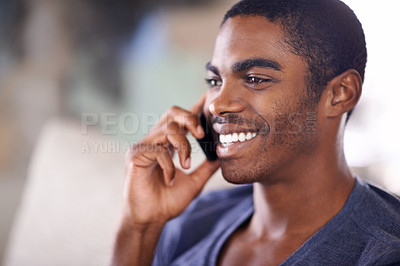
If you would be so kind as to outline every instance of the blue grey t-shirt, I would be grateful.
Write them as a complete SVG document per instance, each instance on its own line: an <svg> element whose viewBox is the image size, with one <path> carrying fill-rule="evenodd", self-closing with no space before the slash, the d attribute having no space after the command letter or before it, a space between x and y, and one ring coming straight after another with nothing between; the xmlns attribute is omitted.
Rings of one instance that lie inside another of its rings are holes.
<svg viewBox="0 0 400 266"><path fill-rule="evenodd" d="M382 190L357 179L355 186L342 210L280 265L400 265L400 200ZM201 196L194 200L181 215L167 223L159 240L153 262L154 266L178 265L182 266L193 265L216 265L218 255L224 243L229 237L241 224L250 219L254 211L252 193L253 185L245 185L232 189L213 192Z"/></svg>

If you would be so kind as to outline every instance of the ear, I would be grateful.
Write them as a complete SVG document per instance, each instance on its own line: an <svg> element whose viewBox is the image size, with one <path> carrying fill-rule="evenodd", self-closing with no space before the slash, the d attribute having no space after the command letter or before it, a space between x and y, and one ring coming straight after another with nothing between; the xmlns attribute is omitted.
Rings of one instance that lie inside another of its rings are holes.
<svg viewBox="0 0 400 266"><path fill-rule="evenodd" d="M326 88L327 96L325 104L326 109L326 113L328 117L338 117L348 112L353 109L359 100L362 90L362 80L360 75L357 70L350 69L337 76L329 82Z"/></svg>

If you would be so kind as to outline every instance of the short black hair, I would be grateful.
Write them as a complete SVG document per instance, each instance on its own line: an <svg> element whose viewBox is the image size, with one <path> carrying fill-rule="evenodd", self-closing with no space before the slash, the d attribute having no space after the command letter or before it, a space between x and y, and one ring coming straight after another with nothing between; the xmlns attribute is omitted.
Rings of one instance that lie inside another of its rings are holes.
<svg viewBox="0 0 400 266"><path fill-rule="evenodd" d="M230 18L240 15L257 16L264 16L271 22L280 24L285 34L285 41L289 46L294 54L301 56L307 64L307 93L310 99L314 103L319 102L322 93L328 82L338 75L349 69L356 69L364 82L364 77L367 55L366 45L364 33L360 22L352 10L345 4L338 0L242 0L233 6L225 15L222 25Z"/></svg>

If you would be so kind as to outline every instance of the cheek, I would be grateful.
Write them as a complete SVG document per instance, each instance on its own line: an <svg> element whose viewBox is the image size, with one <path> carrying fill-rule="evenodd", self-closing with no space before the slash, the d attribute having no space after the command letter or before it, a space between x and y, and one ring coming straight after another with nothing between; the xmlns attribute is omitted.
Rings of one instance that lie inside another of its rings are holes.
<svg viewBox="0 0 400 266"><path fill-rule="evenodd" d="M303 101L301 97L294 97L291 99L289 98L278 102L277 101L273 108L274 118L271 129L271 146L275 146L279 149L293 151L297 153L302 152L300 153L306 152L315 146L315 128L317 116L317 112L316 108L312 108Z"/></svg>

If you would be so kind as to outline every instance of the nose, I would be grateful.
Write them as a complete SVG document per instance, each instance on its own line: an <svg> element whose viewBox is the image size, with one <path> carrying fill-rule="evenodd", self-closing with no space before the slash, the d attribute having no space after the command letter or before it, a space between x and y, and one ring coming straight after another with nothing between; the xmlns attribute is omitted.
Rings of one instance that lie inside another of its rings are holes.
<svg viewBox="0 0 400 266"><path fill-rule="evenodd" d="M232 87L227 84L222 86L216 94L210 103L209 108L210 113L215 116L223 116L232 113L239 113L244 110L246 106L245 102L240 95L239 91Z"/></svg>

